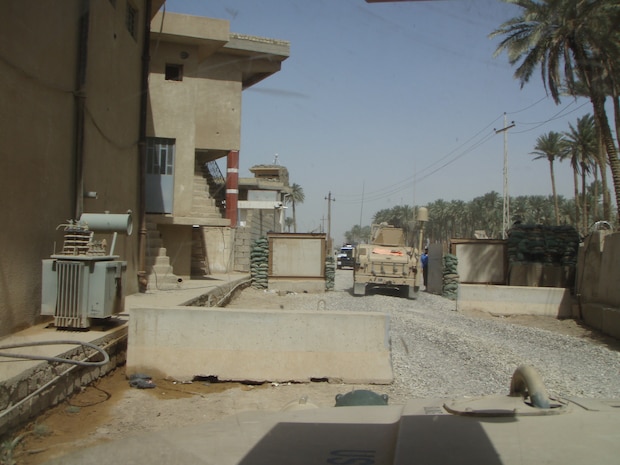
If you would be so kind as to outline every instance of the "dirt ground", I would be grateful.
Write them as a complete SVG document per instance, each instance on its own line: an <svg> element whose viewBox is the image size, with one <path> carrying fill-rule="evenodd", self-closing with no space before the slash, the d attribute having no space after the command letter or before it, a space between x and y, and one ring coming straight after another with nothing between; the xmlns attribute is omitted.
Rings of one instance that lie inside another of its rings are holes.
<svg viewBox="0 0 620 465"><path fill-rule="evenodd" d="M67 401L43 414L14 437L13 443L4 443L0 452L0 464L38 465L77 449L135 434L171 427L182 426L212 421L247 410L279 410L302 399L321 407L333 406L335 395L354 389L371 389L380 393L379 386L347 386L327 383L246 385L237 383L212 383L207 380L184 383L163 379L154 379L155 389L133 389L125 377L124 367L120 367L112 373L87 387ZM620 350L619 342L606 337L571 320L557 320L552 318L525 316L499 318L482 312L469 314L479 318L494 318L503 322L537 327L559 333L592 340ZM292 301L286 296L280 296L251 289L247 289L228 306L242 308L287 308Z"/></svg>

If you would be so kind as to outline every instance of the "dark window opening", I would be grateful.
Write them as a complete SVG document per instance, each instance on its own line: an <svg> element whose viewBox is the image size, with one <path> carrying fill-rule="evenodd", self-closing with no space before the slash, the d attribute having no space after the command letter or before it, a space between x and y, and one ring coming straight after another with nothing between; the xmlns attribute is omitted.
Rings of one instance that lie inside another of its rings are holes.
<svg viewBox="0 0 620 465"><path fill-rule="evenodd" d="M172 81L182 81L183 77L183 66L176 64L167 64L165 68L165 79Z"/></svg>
<svg viewBox="0 0 620 465"><path fill-rule="evenodd" d="M127 2L126 9L126 14L125 21L127 29L131 35L135 39L137 36L137 27L138 13L137 9L132 6L129 2Z"/></svg>

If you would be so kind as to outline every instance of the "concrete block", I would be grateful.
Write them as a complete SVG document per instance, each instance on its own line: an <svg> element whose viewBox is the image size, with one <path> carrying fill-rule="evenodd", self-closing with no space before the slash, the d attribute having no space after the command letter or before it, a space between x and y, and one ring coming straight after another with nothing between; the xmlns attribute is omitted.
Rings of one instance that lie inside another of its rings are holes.
<svg viewBox="0 0 620 465"><path fill-rule="evenodd" d="M250 381L307 382L313 379L325 379L336 382L390 384L393 379L389 342L389 316L379 313L353 312L248 310L187 307L167 308L138 308L131 310L126 371L128 375L140 372L156 377L170 377L181 381L203 376L214 376L223 381Z"/></svg>
<svg viewBox="0 0 620 465"><path fill-rule="evenodd" d="M289 292L298 293L325 293L326 285L325 279L279 279L270 277L268 283L268 289L271 291Z"/></svg>
<svg viewBox="0 0 620 465"><path fill-rule="evenodd" d="M507 286L460 284L457 305L459 309L468 310L481 310L496 315L530 315L547 316L557 318L572 318L572 309L573 299L568 289L563 288L541 287Z"/></svg>

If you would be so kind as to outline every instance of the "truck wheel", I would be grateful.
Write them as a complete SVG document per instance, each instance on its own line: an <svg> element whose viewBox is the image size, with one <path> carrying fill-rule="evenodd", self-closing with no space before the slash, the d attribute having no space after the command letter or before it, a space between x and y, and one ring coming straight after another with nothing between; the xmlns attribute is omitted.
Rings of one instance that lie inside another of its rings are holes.
<svg viewBox="0 0 620 465"><path fill-rule="evenodd" d="M354 285L353 294L356 295L365 295L366 291L366 285L363 283L355 283Z"/></svg>
<svg viewBox="0 0 620 465"><path fill-rule="evenodd" d="M416 286L407 286L407 295L408 299L412 299L413 300L417 299L418 293L418 289L420 289Z"/></svg>

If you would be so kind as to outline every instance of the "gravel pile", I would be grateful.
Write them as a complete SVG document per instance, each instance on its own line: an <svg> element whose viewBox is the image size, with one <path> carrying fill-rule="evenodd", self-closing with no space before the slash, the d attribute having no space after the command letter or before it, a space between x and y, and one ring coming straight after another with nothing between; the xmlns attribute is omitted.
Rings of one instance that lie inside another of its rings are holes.
<svg viewBox="0 0 620 465"><path fill-rule="evenodd" d="M323 295L297 294L283 297L283 308L305 310L381 311L390 315L392 357L395 381L391 386L377 386L377 391L388 394L392 402L398 403L413 398L491 395L508 393L512 375L519 364L530 364L539 371L551 396L605 398L620 398L620 352L592 341L532 327L516 325L497 320L472 317L456 311L458 303L439 296L421 292L417 300L409 300L401 297L384 295L368 295L360 298L351 295L352 273L338 271L336 289Z"/></svg>

